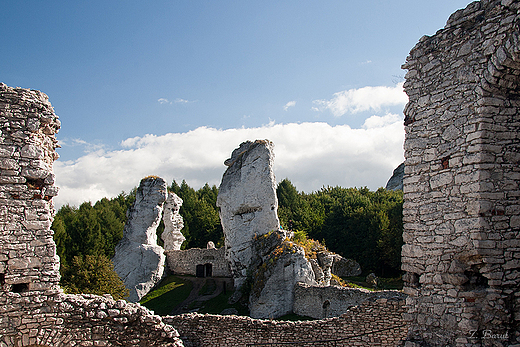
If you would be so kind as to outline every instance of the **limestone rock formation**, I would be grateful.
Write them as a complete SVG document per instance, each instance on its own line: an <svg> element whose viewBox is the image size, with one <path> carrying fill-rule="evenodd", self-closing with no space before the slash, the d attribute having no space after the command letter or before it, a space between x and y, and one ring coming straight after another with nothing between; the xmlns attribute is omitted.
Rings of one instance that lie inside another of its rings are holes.
<svg viewBox="0 0 520 347"><path fill-rule="evenodd" d="M325 251L317 252L317 256L318 262L323 272L323 278L320 284L324 286L329 286L332 277L331 268L334 261L334 256L330 253Z"/></svg>
<svg viewBox="0 0 520 347"><path fill-rule="evenodd" d="M404 167L404 162L403 162L393 171L393 175L392 176L387 183L385 189L390 190L403 190Z"/></svg>
<svg viewBox="0 0 520 347"><path fill-rule="evenodd" d="M304 249L289 241L287 231L277 230L256 238L254 242L255 258L252 265L252 289L249 300L250 317L255 318L276 318L292 312L294 303L294 288L297 283L303 283L311 285L317 285L311 263L306 259Z"/></svg>
<svg viewBox="0 0 520 347"><path fill-rule="evenodd" d="M222 178L216 205L220 208L220 217L225 237L226 255L229 260L234 279L236 288L241 287L245 280L253 257L252 242L255 235L262 235L279 228L279 220L277 214L276 184L273 169L274 156L273 151L273 144L267 140L258 140L254 142L249 141L242 143L239 148L235 149L229 159L224 162L228 167Z"/></svg>
<svg viewBox="0 0 520 347"><path fill-rule="evenodd" d="M334 259L331 270L333 274L334 274L340 277L356 276L360 275L362 271L360 265L355 260L344 258L337 254L333 254Z"/></svg>
<svg viewBox="0 0 520 347"><path fill-rule="evenodd" d="M170 192L164 204L163 220L165 228L160 238L164 241L164 247L165 251L176 250L180 250L182 244L185 240L185 238L181 231L184 225L182 216L179 213L180 207L182 206L183 200L173 192Z"/></svg>
<svg viewBox="0 0 520 347"><path fill-rule="evenodd" d="M142 180L138 189L135 202L128 212L128 219L124 229L123 238L116 247L115 254L113 260L114 268L130 292L129 301L137 302L157 284L163 276L165 260L164 249L157 245L156 229L159 224L164 203L167 197L167 186L165 181L158 177L149 177Z"/></svg>

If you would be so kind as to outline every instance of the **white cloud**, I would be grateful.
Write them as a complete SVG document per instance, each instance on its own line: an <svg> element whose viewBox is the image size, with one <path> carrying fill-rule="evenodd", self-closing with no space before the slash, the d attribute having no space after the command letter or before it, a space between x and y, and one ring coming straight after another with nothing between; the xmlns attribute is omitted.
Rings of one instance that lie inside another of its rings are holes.
<svg viewBox="0 0 520 347"><path fill-rule="evenodd" d="M122 142L120 149L111 151L100 150L88 153L75 161L57 161L54 166L60 193L54 200L58 207L66 203L76 205L89 200L94 202L103 197L114 197L122 191L130 191L143 177L154 174L162 177L170 184L174 178L179 183L184 179L196 189L206 183L218 185L226 168L223 163L240 143L246 140L269 139L275 143L275 174L279 181L287 176L300 189L309 192L328 185L355 186L367 186L373 190L385 185L393 170L403 159L404 128L401 117L394 115L387 115L383 117L373 116L368 119L361 129L353 129L346 125L332 126L325 123L277 124L273 122L263 127L231 129L225 130L203 127L184 133L171 133L160 136L152 135L130 138Z"/></svg>
<svg viewBox="0 0 520 347"><path fill-rule="evenodd" d="M332 112L334 116L338 117L348 113L355 113L372 110L373 111L380 111L382 107L389 106L404 105L408 102L408 98L403 89L403 83L399 83L394 87L379 86L373 87L365 87L357 89L351 89L339 92L334 94L332 99L328 100L315 100L313 110L319 111L328 110Z"/></svg>
<svg viewBox="0 0 520 347"><path fill-rule="evenodd" d="M179 98L177 98L173 101L176 103L189 103L190 101L185 99Z"/></svg>
<svg viewBox="0 0 520 347"><path fill-rule="evenodd" d="M171 104L171 103L168 99L164 98L159 98L157 101L161 104Z"/></svg>
<svg viewBox="0 0 520 347"><path fill-rule="evenodd" d="M296 105L296 101L291 101L287 103L286 103L284 107L283 106L284 111L287 111L289 107L294 107Z"/></svg>

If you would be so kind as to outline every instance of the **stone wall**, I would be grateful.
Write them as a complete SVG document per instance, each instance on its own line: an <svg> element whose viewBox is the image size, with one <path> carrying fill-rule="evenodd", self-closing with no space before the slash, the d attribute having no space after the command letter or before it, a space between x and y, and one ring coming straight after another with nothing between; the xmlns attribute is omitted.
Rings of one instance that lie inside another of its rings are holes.
<svg viewBox="0 0 520 347"><path fill-rule="evenodd" d="M336 317L341 315L353 306L357 306L367 301L375 301L379 299L398 299L404 301L406 296L402 292L393 290L377 291L373 291L357 288L351 288L336 286L313 286L299 283L295 286L294 297L294 305L293 309L294 313L302 316L306 316L318 319Z"/></svg>
<svg viewBox="0 0 520 347"><path fill-rule="evenodd" d="M404 301L385 299L380 299L373 302L366 302L359 306L353 307L341 316L322 320L293 322L285 321L260 320L241 316L227 316L192 314L163 317L164 321L174 326L181 336L186 345L210 347L233 346L253 346L257 344L273 344L280 343L286 345L311 346L388 346L397 346L406 335L407 329L402 320L402 315L405 311L404 306ZM340 339L337 344L311 341L329 340Z"/></svg>
<svg viewBox="0 0 520 347"><path fill-rule="evenodd" d="M108 297L65 295L59 287L59 260L53 238L53 232L50 228L54 212L52 197L57 194L52 169L53 162L57 157L55 150L57 143L55 135L61 125L46 95L38 91L7 87L0 83L0 304L0 347L27 346L72 346L76 345L103 346L183 346L175 330L145 308L122 301L115 301Z"/></svg>
<svg viewBox="0 0 520 347"><path fill-rule="evenodd" d="M519 1L507 0L498 1L484 0L471 3L466 9L457 11L449 18L446 27L431 37L424 36L411 51L403 68L407 69L405 88L410 100L405 109L406 138L405 142L404 225L402 259L408 308L407 320L410 325L409 340L436 346L497 345L520 344L519 326L520 320L520 138L520 74Z"/></svg>
<svg viewBox="0 0 520 347"><path fill-rule="evenodd" d="M214 248L203 249L195 248L184 250L175 250L165 251L166 255L168 267L174 274L191 275L196 276L196 269L197 265L212 264L212 276L219 277L231 277L231 273L229 265L229 261L225 258L225 248L223 247L218 249Z"/></svg>

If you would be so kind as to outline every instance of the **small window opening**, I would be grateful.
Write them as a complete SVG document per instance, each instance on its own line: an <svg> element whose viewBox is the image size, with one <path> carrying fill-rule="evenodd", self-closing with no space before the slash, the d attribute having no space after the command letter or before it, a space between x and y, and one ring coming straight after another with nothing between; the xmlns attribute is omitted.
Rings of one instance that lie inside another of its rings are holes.
<svg viewBox="0 0 520 347"><path fill-rule="evenodd" d="M469 279L466 283L463 284L463 288L467 291L476 290L480 290L484 289L489 288L488 281L488 279L482 275L482 274L477 271L476 271L469 270L464 272L465 276Z"/></svg>
<svg viewBox="0 0 520 347"><path fill-rule="evenodd" d="M32 179L34 178L26 178L26 183L29 189L33 189L40 190L45 186L44 180L40 178Z"/></svg>
<svg viewBox="0 0 520 347"><path fill-rule="evenodd" d="M12 292L16 293L20 293L28 291L29 287L29 284L27 283L20 283L16 284L13 284L12 287Z"/></svg>
<svg viewBox="0 0 520 347"><path fill-rule="evenodd" d="M5 283L5 275L4 273L0 273L0 286L3 286Z"/></svg>

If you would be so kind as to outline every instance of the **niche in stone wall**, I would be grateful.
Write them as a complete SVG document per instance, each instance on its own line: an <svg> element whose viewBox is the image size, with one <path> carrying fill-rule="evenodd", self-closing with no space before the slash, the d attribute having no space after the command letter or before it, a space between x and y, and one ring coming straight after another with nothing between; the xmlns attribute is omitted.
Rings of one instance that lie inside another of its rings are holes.
<svg viewBox="0 0 520 347"><path fill-rule="evenodd" d="M408 287L415 288L420 288L421 286L419 279L420 278L419 274L411 272L406 272L403 276L403 280L407 285Z"/></svg>
<svg viewBox="0 0 520 347"><path fill-rule="evenodd" d="M489 288L488 279L481 274L479 267L474 265L463 273L468 279L462 286L465 291L477 291L484 290L487 288Z"/></svg>
<svg viewBox="0 0 520 347"><path fill-rule="evenodd" d="M0 273L0 286L3 286L5 283L5 275L4 273Z"/></svg>
<svg viewBox="0 0 520 347"><path fill-rule="evenodd" d="M12 287L11 291L14 293L21 293L25 292L29 290L29 283L16 283L18 284L13 284Z"/></svg>

